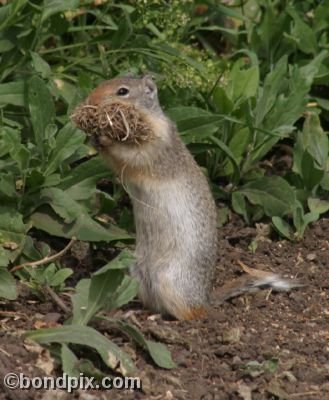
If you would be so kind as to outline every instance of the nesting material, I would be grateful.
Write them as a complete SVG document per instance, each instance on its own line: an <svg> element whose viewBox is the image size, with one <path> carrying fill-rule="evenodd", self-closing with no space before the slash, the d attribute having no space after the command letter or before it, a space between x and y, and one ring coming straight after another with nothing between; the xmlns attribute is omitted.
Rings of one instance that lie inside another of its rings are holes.
<svg viewBox="0 0 329 400"><path fill-rule="evenodd" d="M107 143L114 141L138 144L151 140L153 136L152 130L144 115L133 105L121 102L112 102L114 103L102 104L98 106L83 103L76 108L71 116L71 120L82 130L92 137L97 143L105 141L101 139L109 139Z"/></svg>

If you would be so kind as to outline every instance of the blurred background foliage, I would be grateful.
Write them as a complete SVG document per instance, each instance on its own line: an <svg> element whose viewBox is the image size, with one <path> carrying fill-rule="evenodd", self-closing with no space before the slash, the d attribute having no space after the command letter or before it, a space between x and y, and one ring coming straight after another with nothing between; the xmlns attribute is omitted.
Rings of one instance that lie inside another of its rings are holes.
<svg viewBox="0 0 329 400"><path fill-rule="evenodd" d="M117 1L95 0L1 0L0 14L0 273L3 277L1 295L11 299L16 296L12 277L6 266L41 259L51 249L36 245L36 239L47 238L51 248L52 238L72 238L91 243L94 250L111 244L115 250L133 243L134 227L127 195L104 165L86 140L85 134L71 125L68 117L72 108L100 82L118 75L151 73L157 81L161 103L165 111L176 123L183 139L210 179L215 197L222 204L219 221L224 224L232 210L242 216L248 224L261 220L269 222L280 235L292 240L301 239L307 226L329 210L328 138L329 112L329 55L328 51L329 19L329 0L234 0L218 1L166 0ZM16 273L21 279L36 282L29 269L21 269ZM68 271L61 282L56 286L63 287ZM52 265L52 276L57 274Z"/></svg>

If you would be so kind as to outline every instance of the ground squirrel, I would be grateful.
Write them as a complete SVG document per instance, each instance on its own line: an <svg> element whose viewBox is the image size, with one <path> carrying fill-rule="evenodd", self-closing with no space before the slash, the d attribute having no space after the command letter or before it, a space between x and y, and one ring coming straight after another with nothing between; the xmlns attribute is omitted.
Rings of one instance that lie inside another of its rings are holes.
<svg viewBox="0 0 329 400"><path fill-rule="evenodd" d="M179 319L191 319L204 315L212 288L217 251L216 208L206 177L180 138L175 126L164 114L159 104L156 85L148 75L142 78L122 77L101 83L72 114L72 120L82 129L91 135L95 147L110 166L117 174L132 200L136 229L136 262L131 269L131 274L139 280L139 296L143 303L153 311L171 315ZM273 285L278 289L287 289L287 282L281 280L275 275L270 274L266 277L254 278L252 284L228 285L222 296L225 299L262 285Z"/></svg>

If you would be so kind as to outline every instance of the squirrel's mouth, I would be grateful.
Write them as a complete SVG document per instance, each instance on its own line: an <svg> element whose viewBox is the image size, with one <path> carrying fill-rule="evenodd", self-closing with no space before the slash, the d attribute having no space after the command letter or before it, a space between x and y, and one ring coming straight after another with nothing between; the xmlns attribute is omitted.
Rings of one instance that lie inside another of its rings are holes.
<svg viewBox="0 0 329 400"><path fill-rule="evenodd" d="M104 137L108 146L112 141L132 143L135 144L151 141L154 136L153 132L149 124L142 111L132 104L117 101L111 102L107 102L97 105L92 105L85 101L76 107L70 117L71 121L79 128L90 136L98 143Z"/></svg>

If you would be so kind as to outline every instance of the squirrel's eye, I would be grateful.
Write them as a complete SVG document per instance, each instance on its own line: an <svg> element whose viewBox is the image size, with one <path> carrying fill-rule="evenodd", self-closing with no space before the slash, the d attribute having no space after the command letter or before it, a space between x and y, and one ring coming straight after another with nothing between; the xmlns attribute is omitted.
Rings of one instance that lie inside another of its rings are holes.
<svg viewBox="0 0 329 400"><path fill-rule="evenodd" d="M116 94L119 96L124 96L128 94L129 92L130 91L126 88L124 87L120 87L122 88L119 88Z"/></svg>

